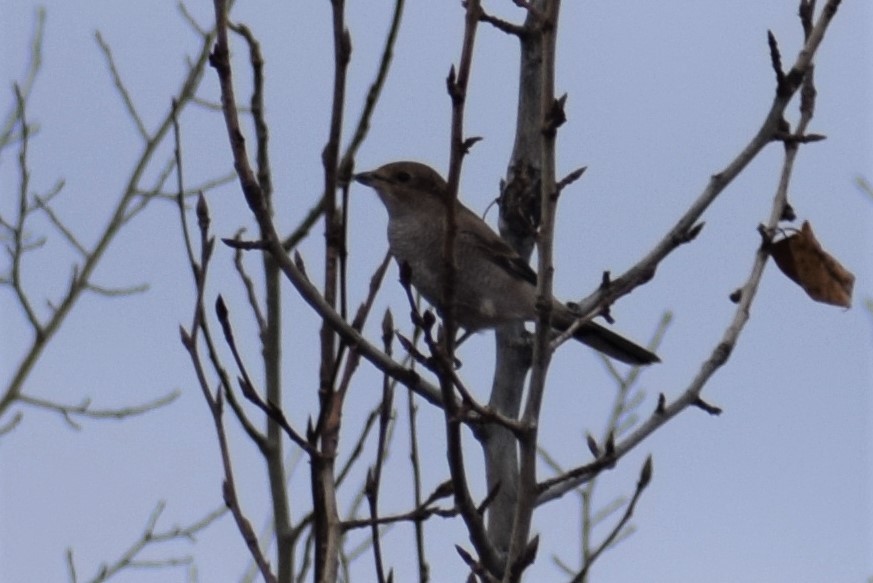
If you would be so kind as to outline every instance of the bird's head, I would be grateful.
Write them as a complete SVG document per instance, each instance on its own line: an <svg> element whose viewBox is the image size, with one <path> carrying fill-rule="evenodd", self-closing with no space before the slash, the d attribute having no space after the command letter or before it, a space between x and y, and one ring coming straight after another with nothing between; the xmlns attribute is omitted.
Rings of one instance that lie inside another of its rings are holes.
<svg viewBox="0 0 873 583"><path fill-rule="evenodd" d="M355 180L376 190L388 210L391 214L412 208L444 201L447 190L447 185L445 181L435 170L424 164L410 161L401 161L386 164L373 171L359 173L354 176Z"/></svg>

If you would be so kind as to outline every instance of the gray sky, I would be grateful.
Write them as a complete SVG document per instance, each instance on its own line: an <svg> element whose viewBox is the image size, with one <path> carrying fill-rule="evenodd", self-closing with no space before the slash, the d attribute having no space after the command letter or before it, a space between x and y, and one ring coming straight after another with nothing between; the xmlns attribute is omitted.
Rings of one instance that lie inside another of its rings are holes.
<svg viewBox="0 0 873 583"><path fill-rule="evenodd" d="M636 532L594 567L595 581L856 582L873 575L871 477L871 318L862 305L873 293L869 234L873 203L854 186L856 176L871 178L871 5L844 1L818 55L816 74L819 97L811 130L829 138L801 149L789 197L800 219L810 219L822 244L857 276L853 310L816 304L770 264L737 349L703 394L725 411L719 418L689 409L632 452L598 487L599 503L632 493L641 463L651 453L656 473L635 514ZM210 418L178 338L178 326L189 322L194 298L174 205L158 202L131 223L114 244L94 279L107 287L149 283L144 295L112 300L87 295L77 306L25 385L26 394L71 404L90 398L96 407L119 407L150 400L178 387L183 395L169 408L124 422L84 420L82 431L70 430L59 416L26 407L21 425L3 438L0 453L0 581L66 581L65 549L73 547L82 581L119 555L140 531L159 499L168 502L160 526L186 524L221 505L221 470ZM765 39L768 28L778 37L785 64L792 63L801 40L795 2L564 2L557 89L568 94L568 121L559 134L559 174L585 164L589 171L562 197L557 228L556 293L570 300L595 289L605 268L617 275L641 257L753 135L769 107L775 86ZM92 33L101 30L149 130L164 113L198 41L169 1L141 3L49 1L43 67L27 115L40 129L29 151L33 190L44 193L61 177L67 184L55 208L90 247L142 146L113 85ZM746 279L778 179L782 148L770 145L705 215L706 226L698 240L670 255L653 281L612 308L618 330L647 340L665 309L675 317L659 353L665 362L646 371L639 385L647 392L640 414L649 415L659 394L678 397L718 341L734 312L727 296ZM280 226L290 229L322 192L320 153L326 138L332 63L327 2L242 5L235 15L260 37L267 62L267 104ZM408 7L389 82L356 166L364 170L395 159L418 159L446 172L450 103L444 92L446 73L459 56L462 12L457 3L413 3ZM483 25L478 38L469 98L466 134L484 136L465 163L461 197L478 213L494 198L512 146L517 51L514 40ZM598 434L615 389L594 353L566 345L555 359L543 413L544 446L567 467L587 461L584 433ZM317 321L287 286L285 366L290 418L302 429L314 403ZM355 185L350 204L351 306L357 306L385 249L385 212L370 190ZM349 2L349 26L353 40L347 119L354 123L375 67L387 24L390 1ZM149 558L193 554L200 582L235 581L247 563L247 551L228 516L191 544L150 550ZM230 156L220 115L194 106L182 118L187 183L196 184L229 171ZM534 528L543 538L531 580L559 580L550 555L577 565L578 503L573 495L538 512ZM31 228L50 237L45 249L28 257L23 276L41 311L65 289L74 255L42 219ZM4 2L2 24L4 112L25 63L36 3ZM257 527L264 522L267 488L263 466L229 417L241 500ZM226 296L240 335L254 348L251 323L227 248L218 248L209 294ZM460 524L434 523L427 530L437 542L430 556L435 581L460 580L465 570L452 545L470 546ZM18 362L31 334L8 287L0 290L3 381ZM214 233L223 237L252 224L236 185L209 193ZM485 401L493 349L487 332L462 348L463 376ZM385 512L409 508L404 425L400 422L383 506ZM441 413L422 404L420 421L429 440L426 489L446 478ZM344 454L382 378L366 364L347 408ZM415 568L408 529L396 529L384 539L398 581L411 580ZM382 311L391 305L398 326L409 327L393 265L367 333L376 340ZM6 149L0 163L2 213L11 213L18 186L15 153ZM119 582L186 581L181 569L126 571ZM308 464L298 463L291 484L297 519L307 498ZM319 232L301 250L311 274L319 274ZM215 102L218 95L213 70L208 70L198 96ZM189 6L202 25L209 25L212 2ZM361 581L373 577L369 555L353 565ZM521 15L505 1L485 5L515 20ZM468 436L470 472L481 474L474 441ZM150 185L171 150L166 147L144 182ZM248 76L238 58L237 78L241 96Z"/></svg>

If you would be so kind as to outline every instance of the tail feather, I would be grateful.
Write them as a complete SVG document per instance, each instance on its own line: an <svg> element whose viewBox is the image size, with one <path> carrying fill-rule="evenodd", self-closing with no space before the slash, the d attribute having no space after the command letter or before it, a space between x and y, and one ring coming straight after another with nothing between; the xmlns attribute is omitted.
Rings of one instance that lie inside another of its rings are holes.
<svg viewBox="0 0 873 583"><path fill-rule="evenodd" d="M660 358L653 352L616 332L593 321L589 321L581 326L573 335L575 339L600 352L612 358L627 364L638 366L647 365L660 362ZM554 309L553 314L552 325L559 329L565 330L572 324L575 317L569 309L559 304L563 309Z"/></svg>
<svg viewBox="0 0 873 583"><path fill-rule="evenodd" d="M595 322L587 322L574 334L574 338L592 348L610 357L630 365L641 366L660 362L660 358L653 352L625 337Z"/></svg>

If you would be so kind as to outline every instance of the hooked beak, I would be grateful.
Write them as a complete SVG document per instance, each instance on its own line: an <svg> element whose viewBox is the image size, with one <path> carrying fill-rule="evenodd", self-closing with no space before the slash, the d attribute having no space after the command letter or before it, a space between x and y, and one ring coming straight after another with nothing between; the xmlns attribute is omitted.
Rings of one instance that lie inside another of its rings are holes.
<svg viewBox="0 0 873 583"><path fill-rule="evenodd" d="M378 174L374 171L369 171L356 174L353 177L355 181L368 186L373 186L378 179Z"/></svg>

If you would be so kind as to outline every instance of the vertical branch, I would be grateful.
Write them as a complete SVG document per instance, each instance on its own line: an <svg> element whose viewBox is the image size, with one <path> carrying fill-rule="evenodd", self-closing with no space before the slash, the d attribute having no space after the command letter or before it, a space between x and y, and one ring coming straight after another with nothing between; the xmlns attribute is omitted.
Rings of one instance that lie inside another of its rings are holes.
<svg viewBox="0 0 873 583"><path fill-rule="evenodd" d="M276 545L277 578L282 583L291 583L294 571L294 550L291 536L290 511L287 493L284 463L283 432L276 420L267 415L266 447L264 451L269 481ZM261 253L264 276L265 318L259 331L264 367L264 378L267 401L278 405L282 403L281 356L282 348L280 271L273 256L268 253ZM249 102L256 135L256 161L257 179L264 198L266 214L273 217L272 178L269 156L269 132L264 113L263 91L264 87L263 58L259 44L249 29L243 25L236 25L231 28L245 39L249 48L254 88ZM267 237L262 226L260 230L262 240Z"/></svg>
<svg viewBox="0 0 873 583"><path fill-rule="evenodd" d="M527 543L537 496L536 467L539 419L547 372L551 357L549 338L552 299L552 245L555 205L557 197L555 181L555 147L557 128L563 121L563 100L554 100L555 49L560 0L548 0L543 8L539 30L542 44L541 78L541 111L540 120L542 136L540 199L540 227L538 239L538 309L530 385L522 419L528 429L519 439L519 470L518 493L511 537L507 572L503 581L518 580L535 546Z"/></svg>
<svg viewBox="0 0 873 583"><path fill-rule="evenodd" d="M266 460L269 478L273 516L277 543L277 554L278 578L281 583L289 583L293 580L294 566L294 549L290 517L290 508L287 494L284 462L283 435L281 428L272 418L268 417L266 434L268 453ZM264 274L266 318L266 325L261 334L262 355L264 364L265 386L268 403L282 404L281 356L282 352L281 317L281 281L279 268L273 256L268 253L263 253L262 258Z"/></svg>
<svg viewBox="0 0 873 583"><path fill-rule="evenodd" d="M556 203L557 199L555 169L557 127L565 120L563 109L564 97L556 101L554 94L555 47L560 0L550 0L546 6L541 27L543 48L541 89L542 101L541 120L543 137L541 162L542 168L540 187L540 222L537 240L538 270L537 290L538 316L533 358L530 390L522 420L534 425L538 421L545 384L547 369L551 359L549 340L552 299L553 265L553 241ZM536 434L534 428L533 439L533 459L535 459ZM524 460L522 460L522 471L524 471Z"/></svg>
<svg viewBox="0 0 873 583"><path fill-rule="evenodd" d="M540 30L540 16L543 0L536 0L535 10L528 10L524 24L517 36L520 44L519 87L514 147L508 167L506 181L501 184L499 226L501 235L520 256L528 261L532 253L540 215L539 194L542 148L542 94L541 71L543 45ZM518 491L518 458L516 437L505 428L490 424L480 432L484 456L488 490L497 492L487 511L489 535L495 546L503 552L508 554ZM525 331L523 323L514 323L498 328L495 335L496 362L489 405L496 413L512 419L519 416L524 386L531 359L530 344L523 339Z"/></svg>
<svg viewBox="0 0 873 583"><path fill-rule="evenodd" d="M452 66L448 80L448 88L452 103L452 117L450 143L450 159L447 182L450 195L456 199L460 177L461 166L463 158L471 144L465 141L463 128L467 88L472 64L472 53L479 21L480 5L479 0L470 0L466 3L465 26L465 31L457 74Z"/></svg>
<svg viewBox="0 0 873 583"><path fill-rule="evenodd" d="M374 558L378 582L386 583L382 554L378 518L378 504L379 492L387 445L387 439L393 402L394 387L389 375L383 375L382 402L379 411L379 430L375 464L368 472L365 489L366 494L370 508L370 513L372 521L371 532ZM383 342L383 348L386 354L391 355L394 330L393 321L390 312L386 311L382 324Z"/></svg>
<svg viewBox="0 0 873 583"><path fill-rule="evenodd" d="M341 541L341 532L337 507L335 465L341 417L341 399L337 398L334 384L336 361L336 331L324 320L320 334L321 356L319 379L319 395L321 406L318 426L310 436L311 441L320 439L321 456L311 467L314 509L315 551L315 580L320 581L336 581ZM340 261L344 262L345 244L341 222L346 219L337 213L336 195L339 154L345 96L346 72L351 52L351 39L344 23L344 0L331 0L334 55L334 74L331 119L328 141L322 153L322 161L324 169L325 277L323 296L326 303L335 309L337 305L337 290L339 281ZM345 296L343 292L340 313L344 320L346 316Z"/></svg>
<svg viewBox="0 0 873 583"><path fill-rule="evenodd" d="M420 457L418 452L417 415L417 407L413 391L407 391L407 411L410 439L410 462L412 471L414 507L419 508L422 504L422 489ZM423 521L417 520L414 524L417 564L418 562L419 583L427 583L429 579L429 566L426 559L424 541L424 526Z"/></svg>
<svg viewBox="0 0 873 583"><path fill-rule="evenodd" d="M334 55L334 73L331 118L328 140L322 152L322 162L324 170L325 228L326 245L325 250L325 281L324 298L332 307L337 305L338 266L340 259L345 253L341 222L346 219L337 213L336 194L338 182L339 151L343 122L343 111L345 100L346 73L351 53L351 39L344 22L344 0L331 0ZM332 376L335 354L335 336L326 324L322 327L322 366L321 381L323 390ZM345 298L343 296L340 310L341 316L346 317Z"/></svg>
<svg viewBox="0 0 873 583"><path fill-rule="evenodd" d="M452 102L451 144L448 178L448 206L446 216L446 235L443 252L445 280L443 291L443 336L440 348L440 387L443 398L447 441L447 454L455 501L466 524L470 538L482 561L489 571L496 573L502 572L502 562L488 538L484 524L470 494L463 458L460 413L454 394L453 374L455 325L453 304L456 272L454 251L456 234L456 217L458 188L463 157L474 140L465 140L463 136L464 109L480 9L479 0L469 0L466 4L465 29L460 61L457 71L452 66L447 81L447 89Z"/></svg>
<svg viewBox="0 0 873 583"><path fill-rule="evenodd" d="M448 361L453 360L454 341L456 330L454 319L454 301L456 271L455 260L456 216L458 191L463 158L470 145L464 139L464 118L467 90L472 63L472 55L478 23L479 0L471 0L466 4L465 29L460 60L457 71L452 65L446 83L452 106L450 145L450 158L448 174L448 207L446 217L446 237L442 251L444 264L443 268L446 274L443 293L444 318L444 348Z"/></svg>

